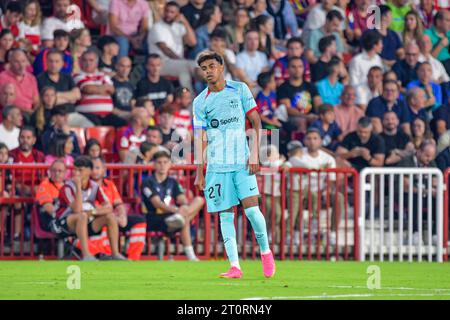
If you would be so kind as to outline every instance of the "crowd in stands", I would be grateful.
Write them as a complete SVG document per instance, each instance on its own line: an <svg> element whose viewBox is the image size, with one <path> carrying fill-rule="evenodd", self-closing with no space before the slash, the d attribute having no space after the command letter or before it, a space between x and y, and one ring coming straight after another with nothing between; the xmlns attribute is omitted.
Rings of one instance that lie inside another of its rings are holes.
<svg viewBox="0 0 450 320"><path fill-rule="evenodd" d="M208 48L224 57L226 79L244 81L255 95L264 130L280 129L280 144L276 149L278 166L304 166L309 168L352 167L359 171L366 167L438 167L443 171L450 166L450 5L448 0L181 0L174 1L156 0L37 0L17 1L1 2L0 29L0 163L57 163L71 168L80 155L112 162L132 164L154 164L154 154L173 152L180 142L191 144L192 130L191 100L207 86L195 61L198 54ZM101 141L90 139L84 143L80 136L86 130L103 126L113 127L112 149L107 150ZM162 195L159 203L147 200L146 209L159 205L165 213L180 212L178 207L168 207ZM189 163L190 154L186 152L178 163ZM74 173L64 168L64 178L68 181ZM191 219L196 208L185 213L187 222ZM185 228L186 247L191 248Z"/></svg>

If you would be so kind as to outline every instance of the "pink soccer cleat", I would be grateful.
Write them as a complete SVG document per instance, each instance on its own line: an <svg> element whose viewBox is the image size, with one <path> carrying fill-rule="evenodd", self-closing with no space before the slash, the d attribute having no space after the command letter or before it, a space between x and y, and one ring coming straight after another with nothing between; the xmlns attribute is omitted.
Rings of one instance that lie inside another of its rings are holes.
<svg viewBox="0 0 450 320"><path fill-rule="evenodd" d="M263 267L263 272L265 277L268 278L273 277L275 273L275 263L272 252L270 252L266 254L261 254L261 258Z"/></svg>
<svg viewBox="0 0 450 320"><path fill-rule="evenodd" d="M242 278L243 274L241 270L236 267L232 267L225 273L223 273L218 276L221 278Z"/></svg>

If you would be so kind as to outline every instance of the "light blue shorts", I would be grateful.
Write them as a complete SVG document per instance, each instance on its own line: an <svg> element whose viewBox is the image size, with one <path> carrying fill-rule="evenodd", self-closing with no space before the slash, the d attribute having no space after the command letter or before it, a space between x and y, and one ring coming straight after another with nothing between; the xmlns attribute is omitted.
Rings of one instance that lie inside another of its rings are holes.
<svg viewBox="0 0 450 320"><path fill-rule="evenodd" d="M222 173L218 172L207 172L205 178L205 188L204 193L207 205L207 210L211 213L223 211L231 208L239 204L240 200L253 196L259 196L259 192L256 175L250 175L247 169L233 172L226 172Z"/></svg>

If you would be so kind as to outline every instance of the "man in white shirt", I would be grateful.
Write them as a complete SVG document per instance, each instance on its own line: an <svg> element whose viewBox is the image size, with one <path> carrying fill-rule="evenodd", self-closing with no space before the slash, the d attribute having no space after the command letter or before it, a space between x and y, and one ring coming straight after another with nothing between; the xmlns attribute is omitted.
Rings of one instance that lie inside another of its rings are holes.
<svg viewBox="0 0 450 320"><path fill-rule="evenodd" d="M309 230L308 232L318 233L314 230L317 225L317 202L321 201L321 207L325 209L326 203L321 198L322 194L325 198L328 193L334 208L332 213L331 226L331 235L330 239L331 245L335 245L337 224L344 212L344 200L342 192L338 192L338 201L339 211L334 200L336 190L335 185L336 175L330 172L327 179L327 173L322 173L310 172L310 179L306 174L302 177L301 182L302 186L301 199L299 199L299 192L292 192L292 200L293 204L307 205L303 206L306 210L311 210L313 217L313 230ZM309 128L304 139L305 148L295 156L291 156L286 164L289 167L294 167L318 170L332 169L336 168L336 161L331 155L321 150L322 142L320 131L316 128ZM292 178L294 191L296 188L295 184L301 179L297 174ZM308 194L311 194L311 206L309 209L309 204ZM294 209L293 214L296 214L295 208L293 205ZM330 185L327 186L327 180ZM319 181L320 179L320 189L319 186Z"/></svg>
<svg viewBox="0 0 450 320"><path fill-rule="evenodd" d="M0 142L5 143L9 151L13 150L19 146L19 140L20 128L22 125L23 118L20 109L14 106L6 106L2 112L3 120L1 125L0 123Z"/></svg>
<svg viewBox="0 0 450 320"><path fill-rule="evenodd" d="M161 76L167 76L178 77L181 86L185 87L192 91L192 78L195 74L196 64L193 60L188 60L184 58L184 44L193 48L196 44L196 40L195 33L186 18L180 12L180 7L176 2L172 1L166 4L163 17L160 21L154 24L148 35L148 42L149 52L158 54L162 57L163 65L161 72Z"/></svg>
<svg viewBox="0 0 450 320"><path fill-rule="evenodd" d="M71 4L71 0L54 0L54 16L45 19L42 24L41 32L41 36L42 42L44 47L49 48L53 47L53 32L58 29L61 29L69 32L75 29L80 29L85 27L83 22L81 20L81 12L79 7L75 4Z"/></svg>
<svg viewBox="0 0 450 320"><path fill-rule="evenodd" d="M367 91L368 85L368 74L370 69L375 66L379 67L384 71L383 61L379 55L381 52L383 45L381 35L375 30L371 30L364 33L361 39L363 51L353 57L349 64L350 84L356 89L357 93L361 91Z"/></svg>
<svg viewBox="0 0 450 320"><path fill-rule="evenodd" d="M423 35L419 42L420 54L418 60L421 63L426 61L430 63L432 70L432 81L438 83L446 82L450 81L449 75L447 73L443 64L437 59L432 55L433 45L429 36L427 35Z"/></svg>
<svg viewBox="0 0 450 320"><path fill-rule="evenodd" d="M266 55L258 50L259 44L259 35L257 31L253 30L248 30L245 35L245 50L237 55L237 59L236 66L244 72L242 81L246 82L246 83L251 89L256 86L256 82L258 75L262 72L269 71L269 63Z"/></svg>

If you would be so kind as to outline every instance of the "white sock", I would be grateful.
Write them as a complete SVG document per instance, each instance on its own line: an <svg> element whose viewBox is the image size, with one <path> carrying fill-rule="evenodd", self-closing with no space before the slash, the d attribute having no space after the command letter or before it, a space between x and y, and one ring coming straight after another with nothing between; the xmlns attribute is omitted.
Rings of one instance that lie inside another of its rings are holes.
<svg viewBox="0 0 450 320"><path fill-rule="evenodd" d="M240 267L239 260L235 261L233 261L231 262L230 260L231 267L235 267L239 269L240 270L241 268Z"/></svg>
<svg viewBox="0 0 450 320"><path fill-rule="evenodd" d="M196 257L195 253L193 249L193 246L188 246L184 247L184 249L185 253L189 259L192 259Z"/></svg>

